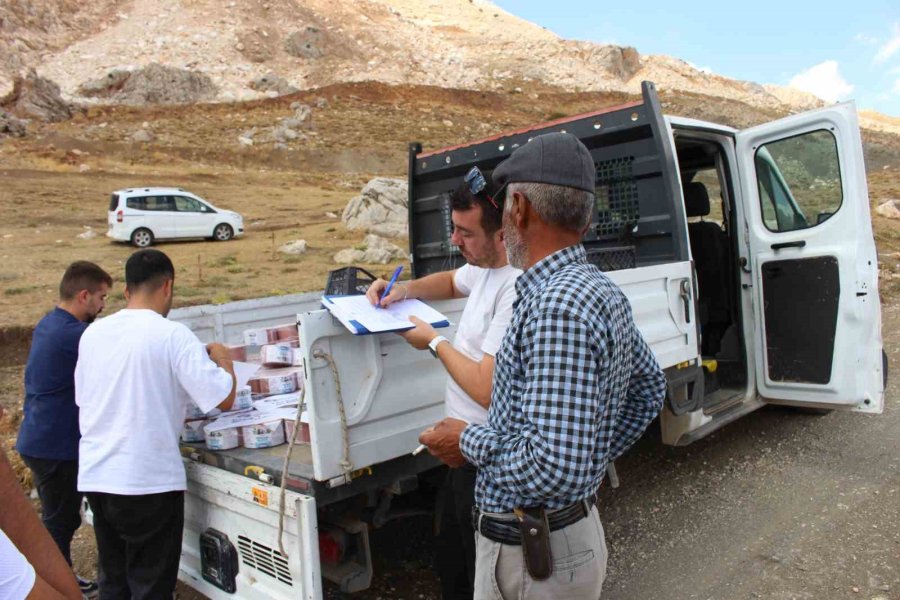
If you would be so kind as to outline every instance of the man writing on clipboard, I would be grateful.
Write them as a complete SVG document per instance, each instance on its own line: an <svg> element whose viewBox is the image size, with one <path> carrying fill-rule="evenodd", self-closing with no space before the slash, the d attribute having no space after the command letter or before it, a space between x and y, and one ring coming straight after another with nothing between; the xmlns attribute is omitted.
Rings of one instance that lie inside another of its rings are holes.
<svg viewBox="0 0 900 600"><path fill-rule="evenodd" d="M516 294L515 281L521 271L509 266L501 232L502 208L488 192L485 178L476 166L467 174L464 183L450 196L454 229L450 242L458 247L467 264L455 270L442 272L392 286L385 297L381 297L389 282L379 279L370 286L367 296L372 304L385 307L408 298L435 300L468 297L454 340L450 342L426 323L412 316L416 327L401 334L414 347L421 350L428 349L442 362L449 375L445 399L447 415L474 424L483 424L487 418L495 356L509 323ZM468 464L450 471L441 491L443 509L437 542L436 565L440 577L443 600L473 598L475 558L474 533L471 520L476 472L475 467Z"/></svg>

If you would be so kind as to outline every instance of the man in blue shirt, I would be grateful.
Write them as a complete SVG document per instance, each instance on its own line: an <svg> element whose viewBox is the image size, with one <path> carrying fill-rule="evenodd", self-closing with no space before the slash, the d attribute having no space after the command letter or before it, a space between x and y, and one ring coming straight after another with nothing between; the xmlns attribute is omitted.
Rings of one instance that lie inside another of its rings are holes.
<svg viewBox="0 0 900 600"><path fill-rule="evenodd" d="M595 166L589 150L572 134L554 133L538 136L512 153L493 173L494 183L507 188L503 221L504 240L510 264L525 271L516 282L517 297L509 327L496 357L491 401L487 423L478 426L447 418L419 437L430 451L452 467L466 461L479 468L475 496L476 562L475 597L598 599L606 571L607 549L594 498L608 464L635 442L662 407L667 379L634 322L629 301L611 280L587 261L581 239L590 222L594 201Z"/></svg>
<svg viewBox="0 0 900 600"><path fill-rule="evenodd" d="M112 279L102 268L92 262L76 261L67 268L59 286L59 304L43 317L35 328L25 372L25 387L24 418L19 430L16 448L26 464L32 471L42 506L42 521L67 561L71 565L70 545L73 535L81 523L80 510L82 496L77 490L79 431L79 416L75 400L74 373L78 357L78 347L82 333L104 308ZM87 598L97 593L96 583L79 579L83 592Z"/></svg>

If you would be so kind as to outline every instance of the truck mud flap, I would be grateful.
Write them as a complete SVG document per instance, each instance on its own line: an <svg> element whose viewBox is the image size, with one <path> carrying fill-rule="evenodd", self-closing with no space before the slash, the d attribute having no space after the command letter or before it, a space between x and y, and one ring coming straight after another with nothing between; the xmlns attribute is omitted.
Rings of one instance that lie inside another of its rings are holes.
<svg viewBox="0 0 900 600"><path fill-rule="evenodd" d="M704 368L694 365L682 368L675 367L666 369L667 385L667 403L674 416L682 415L697 410L701 408L705 390Z"/></svg>

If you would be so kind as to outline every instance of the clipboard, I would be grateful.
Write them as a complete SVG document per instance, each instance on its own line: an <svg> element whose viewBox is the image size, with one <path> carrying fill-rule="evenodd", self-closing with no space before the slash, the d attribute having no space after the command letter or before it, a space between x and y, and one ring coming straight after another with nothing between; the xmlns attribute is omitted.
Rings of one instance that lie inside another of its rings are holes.
<svg viewBox="0 0 900 600"><path fill-rule="evenodd" d="M446 316L417 299L409 299L398 302L387 308L374 308L364 295L327 295L322 298L322 305L354 335L367 335L383 333L407 331L415 327L409 320L409 316L416 316L436 328L448 327L450 323Z"/></svg>

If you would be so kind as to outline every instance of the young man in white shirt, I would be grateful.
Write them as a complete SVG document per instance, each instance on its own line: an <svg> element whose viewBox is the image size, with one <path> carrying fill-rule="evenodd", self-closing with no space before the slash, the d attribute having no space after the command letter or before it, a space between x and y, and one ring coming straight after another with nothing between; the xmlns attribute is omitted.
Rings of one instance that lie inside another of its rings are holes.
<svg viewBox="0 0 900 600"><path fill-rule="evenodd" d="M466 175L465 183L450 196L454 229L451 240L469 264L455 270L437 273L392 287L390 294L381 299L386 282L378 279L366 292L370 302L384 306L409 298L432 300L469 297L452 343L426 323L413 317L416 328L402 334L411 345L420 350L428 349L443 363L449 374L445 399L447 416L482 425L487 420L487 409L490 403L494 360L511 317L515 291L515 281L521 271L509 266L501 232L502 209L487 192L485 178L476 167ZM441 526L437 541L436 566L440 578L444 600L473 598L475 558L474 531L471 520L476 472L472 465L450 470L442 490Z"/></svg>
<svg viewBox="0 0 900 600"><path fill-rule="evenodd" d="M100 600L171 598L177 578L184 517L183 495L186 488L186 476L179 449L179 437L188 401L194 401L205 413L215 408L230 409L235 395L235 375L226 347L219 344L204 345L186 326L165 319L172 305L175 269L167 255L153 249L134 252L125 265L127 308L92 325L81 338L75 380L80 429L78 489L86 495L92 509L99 556Z"/></svg>

